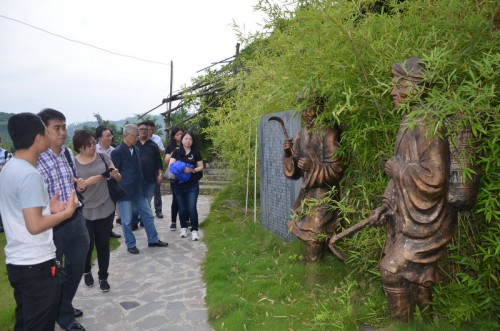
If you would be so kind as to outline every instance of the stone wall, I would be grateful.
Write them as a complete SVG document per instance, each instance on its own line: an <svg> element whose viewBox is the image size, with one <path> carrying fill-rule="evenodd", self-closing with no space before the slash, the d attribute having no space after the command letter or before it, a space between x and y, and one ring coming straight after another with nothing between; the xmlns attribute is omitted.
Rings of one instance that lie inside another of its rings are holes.
<svg viewBox="0 0 500 331"><path fill-rule="evenodd" d="M282 167L283 145L285 138L278 121L268 121L269 117L276 116L281 117L285 124L288 134L291 139L300 131L301 125L300 114L291 110L278 113L264 115L261 119L259 125L260 170L260 186L262 225L271 232L279 236L284 240L288 241L294 238L294 235L289 232L286 222L290 219L291 208L300 190L301 180L289 180L284 176Z"/></svg>

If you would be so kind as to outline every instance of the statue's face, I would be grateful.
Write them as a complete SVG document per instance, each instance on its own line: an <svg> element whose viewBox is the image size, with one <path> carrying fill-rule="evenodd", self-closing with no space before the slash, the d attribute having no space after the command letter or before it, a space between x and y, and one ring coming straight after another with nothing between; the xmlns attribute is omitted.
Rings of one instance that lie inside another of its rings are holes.
<svg viewBox="0 0 500 331"><path fill-rule="evenodd" d="M416 92L416 85L413 83L403 78L399 77L394 77L394 86L391 92L391 95L393 99L395 108L399 108L404 105L408 98L410 96Z"/></svg>
<svg viewBox="0 0 500 331"><path fill-rule="evenodd" d="M307 127L310 127L311 124L315 117L316 117L317 113L316 109L312 108L309 108L302 111L302 116L305 122Z"/></svg>

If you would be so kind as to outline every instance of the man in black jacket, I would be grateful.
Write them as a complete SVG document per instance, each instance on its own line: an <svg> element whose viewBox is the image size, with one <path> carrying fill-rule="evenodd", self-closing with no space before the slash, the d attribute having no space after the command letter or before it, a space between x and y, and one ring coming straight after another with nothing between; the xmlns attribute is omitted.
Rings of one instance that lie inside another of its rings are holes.
<svg viewBox="0 0 500 331"><path fill-rule="evenodd" d="M118 202L118 206L120 210L121 220L122 227L128 252L132 254L139 254L136 244L135 236L132 232L131 225L133 210L137 211L144 225L147 235L149 247L167 247L168 243L163 242L159 240L157 231L154 224L154 219L148 202L144 193L144 187L143 170L139 148L135 147L139 137L139 130L137 126L132 124L126 124L123 130L123 141L116 149L112 151L111 156L113 163L122 175L121 185L127 193L126 197Z"/></svg>

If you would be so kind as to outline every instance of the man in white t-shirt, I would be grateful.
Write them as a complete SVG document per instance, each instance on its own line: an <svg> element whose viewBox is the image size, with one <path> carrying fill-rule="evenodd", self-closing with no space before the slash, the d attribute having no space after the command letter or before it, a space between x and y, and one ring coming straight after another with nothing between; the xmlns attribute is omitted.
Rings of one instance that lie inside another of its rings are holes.
<svg viewBox="0 0 500 331"><path fill-rule="evenodd" d="M68 218L76 211L78 201L73 191L66 202L57 201L58 194L54 195L50 200L42 177L36 168L39 155L49 147L49 141L44 123L37 115L30 113L21 113L9 117L8 130L16 150L15 156L5 165L0 173L0 199L3 203L0 210L3 220L7 243L5 250L7 269L9 281L14 290L14 297L16 302L15 317L16 321L15 330L54 330L60 297L61 279L56 267L55 253L56 249L53 240L52 228Z"/></svg>

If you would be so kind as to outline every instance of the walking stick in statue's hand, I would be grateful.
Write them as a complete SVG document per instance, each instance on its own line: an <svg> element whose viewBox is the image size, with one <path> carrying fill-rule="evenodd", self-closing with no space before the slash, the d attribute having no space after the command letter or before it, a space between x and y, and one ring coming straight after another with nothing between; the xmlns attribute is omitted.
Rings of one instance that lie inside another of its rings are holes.
<svg viewBox="0 0 500 331"><path fill-rule="evenodd" d="M285 137L285 139L290 139L287 132L286 128L284 124L284 122L281 117L275 116L273 116L268 119L269 123L271 121L277 121L279 123L283 133Z"/></svg>
<svg viewBox="0 0 500 331"><path fill-rule="evenodd" d="M288 140L290 139L287 132L286 127L285 127L283 119L277 116L273 116L268 119L268 122L273 121L275 121L279 123L286 140ZM291 150L292 155L295 155L293 148L293 146Z"/></svg>
<svg viewBox="0 0 500 331"><path fill-rule="evenodd" d="M334 248L335 243L339 241L339 240L356 232L360 230L371 223L374 220L375 216L371 215L373 216L370 216L364 220L348 228L342 232L338 234L333 235L329 241L328 247L339 259L344 260L346 259L344 254L341 252L335 247Z"/></svg>

